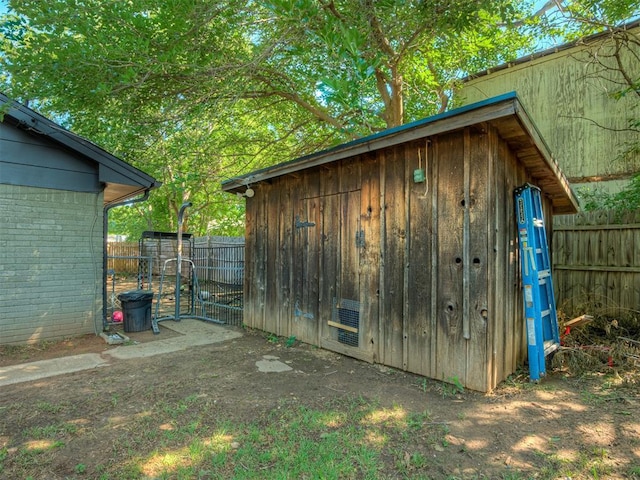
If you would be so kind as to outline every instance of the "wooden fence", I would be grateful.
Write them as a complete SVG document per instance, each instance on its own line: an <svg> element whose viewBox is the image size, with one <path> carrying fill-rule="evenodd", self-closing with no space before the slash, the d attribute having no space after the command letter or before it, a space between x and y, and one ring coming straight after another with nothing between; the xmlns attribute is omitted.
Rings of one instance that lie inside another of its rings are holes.
<svg viewBox="0 0 640 480"><path fill-rule="evenodd" d="M554 217L552 245L554 280L559 309L569 316L576 316L582 314L601 314L609 316L622 316L640 313L640 211L630 212L624 214L608 211L597 211L574 215L558 216Z"/></svg>
<svg viewBox="0 0 640 480"><path fill-rule="evenodd" d="M142 271L147 272L147 266L140 268L140 256L146 257L144 260L150 263L153 275L160 275L165 259L176 257L176 239L147 239L142 248L142 253L140 242L107 242L107 254L108 258L107 267L121 275L138 275ZM232 261L237 261L237 252L232 248L220 250L221 247L243 246L244 242L244 237L228 237L210 236L208 237L197 237L193 239L193 247L200 249L215 249L216 255L221 256L220 251L227 252L232 256ZM184 258L191 258L195 255L191 252L192 244L190 240L183 243L183 252ZM170 275L174 274L174 266L170 266ZM203 256L200 253L198 260Z"/></svg>
<svg viewBox="0 0 640 480"><path fill-rule="evenodd" d="M108 242L107 247L107 253L108 259L107 264L107 268L123 274L132 275L137 275L139 267L139 242Z"/></svg>

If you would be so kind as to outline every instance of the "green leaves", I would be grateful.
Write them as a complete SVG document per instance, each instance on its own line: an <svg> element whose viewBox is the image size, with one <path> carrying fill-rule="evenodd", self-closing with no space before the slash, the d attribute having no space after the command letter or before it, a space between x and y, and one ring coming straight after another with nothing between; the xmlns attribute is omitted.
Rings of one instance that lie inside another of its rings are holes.
<svg viewBox="0 0 640 480"><path fill-rule="evenodd" d="M202 233L212 224L229 231L241 214L243 202L219 192L219 181L447 109L455 82L463 76L519 56L533 45L532 3L509 0L283 0L11 0L14 12L0 19L0 82L4 91L15 98L35 101L42 113L65 119L65 124L155 177L166 185L151 198L152 211L126 221L133 228L171 228L177 205L187 198L200 206L189 211ZM566 6L580 16L603 14L616 18L637 8L637 1L578 0ZM553 28L553 18L546 18L537 28ZM234 219L229 225L221 219L225 214Z"/></svg>

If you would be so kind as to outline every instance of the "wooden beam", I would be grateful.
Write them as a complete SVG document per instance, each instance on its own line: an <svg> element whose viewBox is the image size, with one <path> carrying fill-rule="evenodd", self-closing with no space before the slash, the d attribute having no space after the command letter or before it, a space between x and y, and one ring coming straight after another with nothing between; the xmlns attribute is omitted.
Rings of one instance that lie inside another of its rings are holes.
<svg viewBox="0 0 640 480"><path fill-rule="evenodd" d="M599 230L619 230L636 229L640 229L640 224L636 223L631 224L619 224L597 225L554 225L553 230L556 231L576 231Z"/></svg>
<svg viewBox="0 0 640 480"><path fill-rule="evenodd" d="M329 320L328 319L327 324L330 326L344 330L354 333L358 333L358 328L353 327L336 322Z"/></svg>
<svg viewBox="0 0 640 480"><path fill-rule="evenodd" d="M583 271L613 272L634 273L640 273L640 266L636 267L634 266L625 267L609 266L604 265L602 266L588 266L586 265L582 266L566 265L554 265L552 270L560 270Z"/></svg>
<svg viewBox="0 0 640 480"><path fill-rule="evenodd" d="M563 324L563 327L576 327L590 322L593 321L594 317L589 315L584 314L569 321Z"/></svg>

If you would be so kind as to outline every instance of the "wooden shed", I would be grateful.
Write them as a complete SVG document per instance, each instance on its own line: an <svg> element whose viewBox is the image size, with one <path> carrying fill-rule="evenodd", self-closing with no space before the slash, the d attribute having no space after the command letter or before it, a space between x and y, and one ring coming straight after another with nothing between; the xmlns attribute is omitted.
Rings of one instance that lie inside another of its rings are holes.
<svg viewBox="0 0 640 480"><path fill-rule="evenodd" d="M245 322L250 327L297 339L346 355L454 383L479 391L490 391L526 360L526 340L523 322L517 236L514 217L513 190L527 181L539 186L544 194L544 207L548 214L577 212L577 202L551 154L513 92L236 178L222 184L225 191L244 194L249 187L254 195L246 195Z"/></svg>

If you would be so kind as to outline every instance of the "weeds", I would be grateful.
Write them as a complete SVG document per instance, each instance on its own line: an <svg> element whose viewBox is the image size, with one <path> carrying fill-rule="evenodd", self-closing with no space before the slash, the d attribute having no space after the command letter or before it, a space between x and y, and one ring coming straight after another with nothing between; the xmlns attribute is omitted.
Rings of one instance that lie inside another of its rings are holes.
<svg viewBox="0 0 640 480"><path fill-rule="evenodd" d="M24 433L25 437L29 437L35 439L49 439L66 436L77 432L78 428L75 424L67 423L61 423L59 424L53 424L42 427L34 427L27 429Z"/></svg>
<svg viewBox="0 0 640 480"><path fill-rule="evenodd" d="M464 393L464 387L458 377L448 377L440 386L441 393L443 398L445 398L457 395Z"/></svg>

